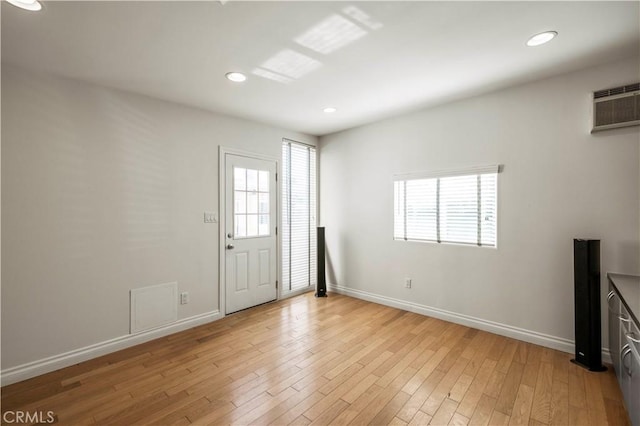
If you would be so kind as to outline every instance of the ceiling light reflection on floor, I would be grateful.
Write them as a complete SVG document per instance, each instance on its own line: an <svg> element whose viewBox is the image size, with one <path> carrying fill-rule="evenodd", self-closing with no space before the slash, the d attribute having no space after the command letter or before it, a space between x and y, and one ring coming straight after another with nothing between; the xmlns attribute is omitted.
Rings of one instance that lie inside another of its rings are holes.
<svg viewBox="0 0 640 426"><path fill-rule="evenodd" d="M336 14L327 18L296 38L295 42L307 48L323 54L328 54L357 40L367 34L368 32L344 17Z"/></svg>

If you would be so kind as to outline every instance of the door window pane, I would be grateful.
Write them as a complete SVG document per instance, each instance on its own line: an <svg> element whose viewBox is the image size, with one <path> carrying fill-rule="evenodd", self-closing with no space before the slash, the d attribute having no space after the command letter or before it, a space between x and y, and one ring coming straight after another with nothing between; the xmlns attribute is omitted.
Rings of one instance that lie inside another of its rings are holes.
<svg viewBox="0 0 640 426"><path fill-rule="evenodd" d="M264 214L270 213L269 212L269 194L267 193L259 193L259 199L258 212Z"/></svg>
<svg viewBox="0 0 640 426"><path fill-rule="evenodd" d="M234 168L234 189L237 190L242 190L242 191L246 190L246 169L242 168Z"/></svg>
<svg viewBox="0 0 640 426"><path fill-rule="evenodd" d="M235 209L234 214L246 213L246 192L244 191L235 191L234 196L235 205Z"/></svg>
<svg viewBox="0 0 640 426"><path fill-rule="evenodd" d="M238 237L246 237L246 215L235 215L235 236Z"/></svg>
<svg viewBox="0 0 640 426"><path fill-rule="evenodd" d="M247 232L246 236L249 237L254 237L258 235L258 215L247 215L246 219L247 221Z"/></svg>
<svg viewBox="0 0 640 426"><path fill-rule="evenodd" d="M262 236L269 235L269 215L259 215L259 235Z"/></svg>
<svg viewBox="0 0 640 426"><path fill-rule="evenodd" d="M258 190L261 192L269 192L269 173L268 171L264 171L260 170L259 173Z"/></svg>
<svg viewBox="0 0 640 426"><path fill-rule="evenodd" d="M257 191L258 189L258 172L257 170L247 169L247 191Z"/></svg>
<svg viewBox="0 0 640 426"><path fill-rule="evenodd" d="M256 192L247 192L247 213L252 214L258 213L258 193Z"/></svg>
<svg viewBox="0 0 640 426"><path fill-rule="evenodd" d="M269 185L270 171L240 168L234 168L234 220L235 238L249 238L270 235L270 196Z"/></svg>

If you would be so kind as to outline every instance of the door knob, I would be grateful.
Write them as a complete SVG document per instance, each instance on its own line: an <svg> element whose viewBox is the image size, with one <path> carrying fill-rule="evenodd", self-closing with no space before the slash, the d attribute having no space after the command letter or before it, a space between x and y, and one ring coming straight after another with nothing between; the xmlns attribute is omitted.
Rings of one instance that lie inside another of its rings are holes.
<svg viewBox="0 0 640 426"><path fill-rule="evenodd" d="M234 245L233 244L229 244L225 247L229 250L234 249Z"/></svg>

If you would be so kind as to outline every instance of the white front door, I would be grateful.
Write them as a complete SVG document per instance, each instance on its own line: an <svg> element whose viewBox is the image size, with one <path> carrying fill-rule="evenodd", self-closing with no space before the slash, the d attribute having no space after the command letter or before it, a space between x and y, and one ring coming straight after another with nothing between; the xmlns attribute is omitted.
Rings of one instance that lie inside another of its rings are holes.
<svg viewBox="0 0 640 426"><path fill-rule="evenodd" d="M226 313L231 313L277 299L276 281L277 277L277 247L276 227L277 223L276 170L276 162L240 155L225 153L225 237L226 258L225 269Z"/></svg>

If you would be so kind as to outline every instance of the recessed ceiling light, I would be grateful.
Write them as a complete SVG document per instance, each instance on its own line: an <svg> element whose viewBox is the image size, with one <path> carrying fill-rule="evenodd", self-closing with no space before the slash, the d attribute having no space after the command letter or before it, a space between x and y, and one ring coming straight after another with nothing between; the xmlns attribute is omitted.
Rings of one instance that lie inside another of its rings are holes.
<svg viewBox="0 0 640 426"><path fill-rule="evenodd" d="M546 43L550 41L557 36L558 33L555 31L549 31L540 33L533 36L528 40L526 44L531 47L538 46Z"/></svg>
<svg viewBox="0 0 640 426"><path fill-rule="evenodd" d="M233 82L244 82L247 78L243 73L237 72L230 72L225 75L227 79Z"/></svg>
<svg viewBox="0 0 640 426"><path fill-rule="evenodd" d="M36 0L7 0L9 3L20 8L31 11L38 11L42 9L42 7L40 3Z"/></svg>
<svg viewBox="0 0 640 426"><path fill-rule="evenodd" d="M334 107L327 107L322 110L326 113L333 113L337 111L338 110Z"/></svg>

